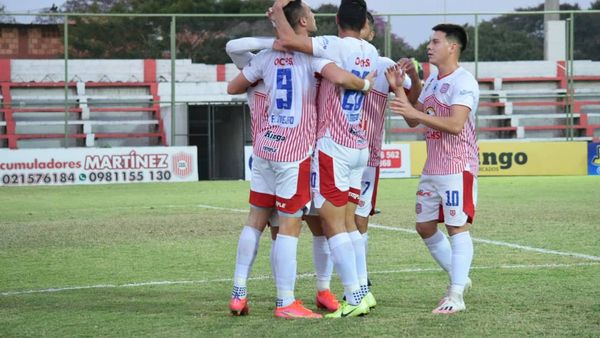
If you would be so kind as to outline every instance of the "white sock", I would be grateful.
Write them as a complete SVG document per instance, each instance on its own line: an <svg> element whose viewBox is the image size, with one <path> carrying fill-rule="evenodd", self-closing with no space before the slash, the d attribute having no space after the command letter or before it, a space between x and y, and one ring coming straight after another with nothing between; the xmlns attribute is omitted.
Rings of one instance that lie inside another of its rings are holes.
<svg viewBox="0 0 600 338"><path fill-rule="evenodd" d="M424 241L432 256L440 266L443 269L450 274L451 270L452 260L452 248L448 239L442 232L438 229L436 233L432 236L422 240Z"/></svg>
<svg viewBox="0 0 600 338"><path fill-rule="evenodd" d="M275 256L274 257L275 240L272 240L272 244L270 252L270 260L272 273L274 281L276 281L276 266L274 258Z"/></svg>
<svg viewBox="0 0 600 338"><path fill-rule="evenodd" d="M275 264L276 268L277 306L282 307L288 306L294 302L294 292L296 277L297 262L296 257L298 238L286 235L278 234L275 242L274 255Z"/></svg>
<svg viewBox="0 0 600 338"><path fill-rule="evenodd" d="M343 232L329 238L328 242L330 247L332 260L336 270L344 286L344 292L347 302L353 305L357 305L361 300L360 287L356 271L356 262L354 248L348 233Z"/></svg>
<svg viewBox="0 0 600 338"><path fill-rule="evenodd" d="M330 250L329 245L325 236L313 236L312 247L313 245L313 260L315 268L316 274L316 286L318 291L322 291L330 289L330 282L333 269L333 263L330 257Z"/></svg>
<svg viewBox="0 0 600 338"><path fill-rule="evenodd" d="M353 245L355 253L357 275L361 288L366 287L368 282L367 275L366 257L364 241L363 237L357 229L356 231L350 232L349 235Z"/></svg>
<svg viewBox="0 0 600 338"><path fill-rule="evenodd" d="M469 232L465 231L450 237L452 245L451 284L454 289L460 288L461 294L467 281L473 257L473 243Z"/></svg>
<svg viewBox="0 0 600 338"><path fill-rule="evenodd" d="M246 284L259 247L261 232L258 230L249 226L244 226L239 238L237 250L236 264L234 276L234 287L242 288L246 288Z"/></svg>

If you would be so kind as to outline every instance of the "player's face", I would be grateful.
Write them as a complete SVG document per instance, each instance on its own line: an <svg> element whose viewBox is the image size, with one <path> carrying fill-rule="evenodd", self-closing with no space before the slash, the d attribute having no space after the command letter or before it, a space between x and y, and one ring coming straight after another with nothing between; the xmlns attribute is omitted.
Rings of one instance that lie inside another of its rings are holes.
<svg viewBox="0 0 600 338"><path fill-rule="evenodd" d="M313 33L317 31L317 27L315 18L314 14L309 6L304 2L303 1L302 5L304 9L307 22L307 30L309 33Z"/></svg>
<svg viewBox="0 0 600 338"><path fill-rule="evenodd" d="M367 22L361 31L360 34L361 39L371 42L374 38L375 36L375 32L373 28L367 19Z"/></svg>
<svg viewBox="0 0 600 338"><path fill-rule="evenodd" d="M449 56L451 48L452 48L451 43L447 40L445 32L438 31L434 31L433 35L431 36L430 41L427 46L427 53L429 60L429 62L435 65L441 64L447 60Z"/></svg>

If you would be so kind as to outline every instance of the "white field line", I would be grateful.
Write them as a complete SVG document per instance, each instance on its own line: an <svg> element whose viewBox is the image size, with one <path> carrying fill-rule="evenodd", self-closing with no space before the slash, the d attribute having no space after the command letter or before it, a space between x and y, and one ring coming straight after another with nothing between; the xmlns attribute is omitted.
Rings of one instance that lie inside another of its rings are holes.
<svg viewBox="0 0 600 338"><path fill-rule="evenodd" d="M483 239L481 238L472 238L472 241L481 243L494 245L519 249L526 251L538 252L540 253L574 257L579 258L595 261L600 261L600 257L585 254L569 252L565 252L522 245L499 241ZM375 228L393 231L396 231L416 234L416 230L397 227L392 227L373 223L369 223L369 228Z"/></svg>
<svg viewBox="0 0 600 338"><path fill-rule="evenodd" d="M534 247L499 241L477 238L472 238L474 242L494 245L529 251L563 256L567 256L585 259L600 262L600 257L591 255L569 252L565 252L554 250ZM387 226L370 222L369 227L374 228L416 234L415 230L411 229ZM200 204L196 207L234 212L244 213L249 211L247 210L226 208Z"/></svg>
<svg viewBox="0 0 600 338"><path fill-rule="evenodd" d="M156 281L132 283L120 284L101 284L85 286L78 286L18 291L8 291L0 293L1 296L9 296L29 294L50 293L79 290L94 289L106 289L134 287L155 286L186 285L190 285L211 283L232 282L232 278L221 278L217 279L195 280L167 281ZM522 265L475 266L470 268L473 270L511 269L548 269L567 268L596 266L600 264L595 262L589 262L587 263L563 264L544 264ZM374 271L369 271L369 274L388 274L411 273L422 273L443 271L439 268L408 268L406 269ZM306 279L315 277L314 273L305 273L297 275L297 279ZM265 275L249 278L249 280L267 280L273 277L270 275Z"/></svg>

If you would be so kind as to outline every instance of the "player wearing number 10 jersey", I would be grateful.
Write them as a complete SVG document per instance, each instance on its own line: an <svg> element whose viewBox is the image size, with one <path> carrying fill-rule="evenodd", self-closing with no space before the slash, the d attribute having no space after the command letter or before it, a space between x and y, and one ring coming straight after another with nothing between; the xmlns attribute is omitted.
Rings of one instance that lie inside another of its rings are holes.
<svg viewBox="0 0 600 338"><path fill-rule="evenodd" d="M317 82L314 73L321 73L323 77L353 89L364 88L368 81L344 71L328 60L312 57L302 53L279 52L271 50L264 50L257 54L236 78L229 83L228 92L232 94L243 92L253 83L261 79L265 82L266 97L255 97L255 114L260 114L256 107L262 106L266 107L263 123L259 123L260 129L255 131L256 137L254 141L250 202L254 208L277 208L279 215L279 230L273 250L277 291L277 300L275 316L286 318L298 317L317 318L321 316L305 308L294 298L294 287L296 276L296 250L301 223L301 217L306 204L310 202L310 168L312 149L315 141L316 119L317 110L316 106ZM286 6L284 10L286 21L292 24L298 33L307 36L309 31L317 30L314 15L308 6L300 1L295 1Z"/></svg>
<svg viewBox="0 0 600 338"><path fill-rule="evenodd" d="M319 90L318 104L319 116L316 151L313 157L312 183L313 191L313 201L323 221L324 231L329 243L335 267L343 283L346 302L330 317L341 317L362 315L369 312L368 300L373 298L368 289L364 243L354 221L354 212L360 193L361 176L368 159L368 144L365 133L361 126L364 92L344 89L324 79ZM362 0L342 0L337 15L338 30L339 36L322 36L313 38L297 35L283 18L281 9L290 0L277 0L270 15L276 27L279 40L275 43L284 49L301 51L319 57L323 57L334 61L343 68L363 78L377 69L378 54L376 48L360 38L360 32L366 24L366 3Z"/></svg>

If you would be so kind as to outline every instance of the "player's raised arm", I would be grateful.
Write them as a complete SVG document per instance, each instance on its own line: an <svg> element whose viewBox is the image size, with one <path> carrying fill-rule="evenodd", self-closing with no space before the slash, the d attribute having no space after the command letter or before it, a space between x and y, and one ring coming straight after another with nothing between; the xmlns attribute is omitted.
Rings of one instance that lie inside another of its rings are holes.
<svg viewBox="0 0 600 338"><path fill-rule="evenodd" d="M248 64L254 55L251 51L254 51L271 48L275 39L268 37L246 37L228 41L225 48L226 52L236 66L241 69Z"/></svg>
<svg viewBox="0 0 600 338"><path fill-rule="evenodd" d="M422 85L416 68L415 67L413 62L408 58L403 58L398 61L399 66L410 79L411 81L411 87L409 91L407 96L410 103L415 107L419 104L418 99L420 95L422 89Z"/></svg>
<svg viewBox="0 0 600 338"><path fill-rule="evenodd" d="M335 63L331 62L322 69L321 74L324 78L336 85L340 86L347 89L356 90L360 90L364 92L368 92L372 87L374 82L374 78L377 76L376 71L370 73L363 79L337 66Z"/></svg>
<svg viewBox="0 0 600 338"><path fill-rule="evenodd" d="M277 0L269 12L269 17L273 23L277 32L277 42L275 45L275 49L292 50L299 51L313 56L312 38L305 36L299 35L293 30L286 17L283 8L292 1L286 0ZM302 0L293 0L297 2Z"/></svg>
<svg viewBox="0 0 600 338"><path fill-rule="evenodd" d="M246 92L248 88L252 85L252 82L248 81L247 79L241 71L235 78L228 83L227 89L227 93L231 95L240 94L242 94Z"/></svg>

